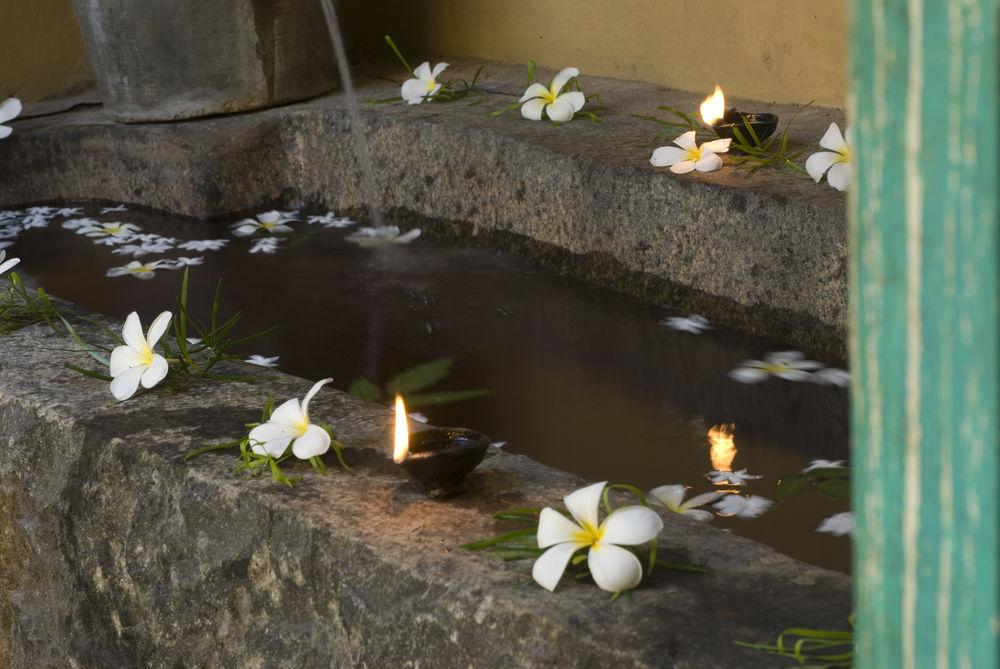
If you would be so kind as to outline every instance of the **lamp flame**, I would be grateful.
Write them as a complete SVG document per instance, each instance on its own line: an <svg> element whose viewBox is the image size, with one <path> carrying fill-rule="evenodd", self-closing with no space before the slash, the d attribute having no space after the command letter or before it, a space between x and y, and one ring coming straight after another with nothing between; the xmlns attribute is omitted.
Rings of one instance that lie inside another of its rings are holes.
<svg viewBox="0 0 1000 669"><path fill-rule="evenodd" d="M707 436L710 444L710 457L713 469L717 471L728 472L732 471L732 464L737 452L734 442L735 423L725 423L714 426L710 429Z"/></svg>
<svg viewBox="0 0 1000 669"><path fill-rule="evenodd" d="M407 457L409 453L409 444L408 423L407 414L403 400L401 396L397 395L395 401L395 438L393 459L397 464L403 462Z"/></svg>
<svg viewBox="0 0 1000 669"><path fill-rule="evenodd" d="M706 98L700 105L700 111L703 121L710 126L724 117L725 113L725 98L722 89L716 84L714 93Z"/></svg>

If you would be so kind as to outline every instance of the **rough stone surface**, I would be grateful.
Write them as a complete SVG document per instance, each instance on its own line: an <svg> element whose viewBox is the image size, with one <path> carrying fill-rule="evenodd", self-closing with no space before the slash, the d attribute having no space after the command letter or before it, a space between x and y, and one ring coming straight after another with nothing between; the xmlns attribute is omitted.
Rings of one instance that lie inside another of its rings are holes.
<svg viewBox="0 0 1000 669"><path fill-rule="evenodd" d="M528 247L569 270L675 308L699 310L718 322L783 339L830 358L843 358L846 327L846 223L844 194L785 169L750 170L730 165L718 172L679 176L648 164L660 127L628 115L655 112L656 104L696 110L701 96L638 83L585 77L587 92L601 93L606 106L601 123L579 120L559 127L523 120L516 111L494 119L487 113L511 103L524 89L524 68L491 64L485 92L458 103L366 106L362 116L378 169L377 186L390 220L423 226L430 234L458 235L481 243ZM344 99L336 94L294 105L242 115L171 124L116 126L104 110L92 108L14 123L15 135L0 144L0 205L63 199L102 199L143 204L191 216L208 217L274 204L323 204L342 212L364 207ZM843 121L840 111L811 107L800 114L791 136L813 148L831 120ZM398 96L399 70L358 76L361 98ZM757 111L769 108L788 120L792 108L735 100L736 107ZM446 72L469 78L475 64L464 60Z"/></svg>
<svg viewBox="0 0 1000 669"><path fill-rule="evenodd" d="M612 601L594 586L565 582L556 595L530 584L530 563L504 563L457 546L502 531L489 514L513 506L552 504L582 482L520 456L495 452L478 471L471 492L447 502L429 501L389 458L391 415L386 408L326 389L311 404L312 416L331 422L344 442L351 472L333 469L324 478L304 468L305 482L293 489L234 475L235 453L216 453L183 463L186 450L239 436L267 397L301 396L309 382L278 373L262 372L258 384L203 384L179 394L162 389L124 403L113 403L103 383L65 369L64 362L87 363L42 325L0 337L0 565L0 667L560 667L753 668L775 666L773 657L736 647L733 640L770 640L787 625L844 628L850 609L850 578L802 564L756 543L677 516L665 517L662 552L668 559L696 561L711 570L703 575L660 571L629 600Z"/></svg>

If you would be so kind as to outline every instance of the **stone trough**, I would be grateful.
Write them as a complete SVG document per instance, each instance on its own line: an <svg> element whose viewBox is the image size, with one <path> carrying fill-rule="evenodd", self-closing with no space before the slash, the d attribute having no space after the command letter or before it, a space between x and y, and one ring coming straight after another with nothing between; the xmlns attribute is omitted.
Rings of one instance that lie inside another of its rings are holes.
<svg viewBox="0 0 1000 669"><path fill-rule="evenodd" d="M446 502L429 501L390 460L392 415L386 408L328 389L317 395L310 412L335 426L353 470L317 475L305 467L303 484L291 489L233 474L235 455L218 452L184 463L187 450L240 436L267 397L301 397L309 382L282 374L263 373L256 384L210 383L176 394L161 391L115 405L102 384L63 367L81 357L43 325L0 337L0 573L0 666L30 667L611 667L775 667L775 658L737 647L733 641L770 641L786 626L844 628L851 609L850 577L803 564L751 541L672 515L664 516L663 556L705 566L707 574L658 571L652 582L618 602L589 584L565 583L555 595L530 584L530 562L502 562L458 547L504 530L490 515L507 507L552 505L583 481L519 456L494 451L477 472L470 493ZM605 123L578 122L559 128L485 115L519 94L521 70L495 65L484 103L368 108L365 117L391 218L441 233L530 248L547 258L592 268L589 279L626 284L650 298L706 306L710 315L817 349L841 350L845 327L844 208L842 195L783 172L747 175L730 170L687 178L661 174L647 165L656 127L626 116L664 103L690 108L699 97L604 79L589 83L610 105ZM0 144L0 205L95 198L130 202L206 217L272 203L322 203L336 210L362 207L343 102L335 95L279 109L189 123L116 126L96 107L17 122L12 140ZM816 138L836 112L810 109L799 131ZM361 83L364 97L386 97L398 89L376 72Z"/></svg>

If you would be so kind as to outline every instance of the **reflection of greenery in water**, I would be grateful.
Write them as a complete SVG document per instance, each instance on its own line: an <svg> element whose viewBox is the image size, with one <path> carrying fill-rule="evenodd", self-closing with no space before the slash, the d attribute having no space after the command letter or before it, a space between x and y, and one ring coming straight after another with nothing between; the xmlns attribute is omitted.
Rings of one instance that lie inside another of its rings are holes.
<svg viewBox="0 0 1000 669"><path fill-rule="evenodd" d="M846 467L813 469L785 477L778 483L778 500L786 501L807 488L811 487L835 499L850 501L850 485L851 469Z"/></svg>
<svg viewBox="0 0 1000 669"><path fill-rule="evenodd" d="M397 395L402 396L408 408L416 408L439 405L469 400L492 394L491 390L430 390L430 388L446 378L454 362L452 358L445 357L433 360L416 366L401 372L392 377L382 390L376 384L366 378L361 377L353 381L347 391L351 394L372 401L379 402Z"/></svg>
<svg viewBox="0 0 1000 669"><path fill-rule="evenodd" d="M763 651L773 655L797 660L798 664L794 665L803 669L851 669L855 668L853 642L853 630L825 630L798 628L790 628L783 631L777 638L775 644L768 644L736 642L741 647ZM848 620L853 628L853 616Z"/></svg>

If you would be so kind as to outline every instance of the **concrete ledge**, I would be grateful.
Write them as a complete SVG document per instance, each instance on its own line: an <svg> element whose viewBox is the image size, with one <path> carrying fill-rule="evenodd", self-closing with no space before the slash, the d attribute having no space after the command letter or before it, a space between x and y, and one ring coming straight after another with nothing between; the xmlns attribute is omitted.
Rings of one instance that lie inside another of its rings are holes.
<svg viewBox="0 0 1000 669"><path fill-rule="evenodd" d="M0 339L0 523L0 666L25 667L229 666L234 667L647 667L651 668L774 667L773 657L736 648L732 640L768 640L788 625L843 627L851 609L849 577L799 563L758 544L676 516L665 517L664 554L697 562L712 570L704 575L661 572L629 601L613 602L595 587L567 583L554 595L530 585L530 564L502 562L458 549L459 544L498 532L489 514L504 507L552 504L581 481L521 457L498 452L480 468L473 491L448 503L428 501L392 464L389 454L391 415L386 409L331 390L319 393L311 413L333 424L345 442L353 472L332 471L326 478L311 474L294 490L233 475L233 454L207 455L188 464L181 461L186 450L240 434L266 398L300 396L309 383L283 374L264 375L258 384L205 384L179 395L161 391L115 406L101 384L62 367L80 355L63 352L67 343L42 327L32 327Z"/></svg>
<svg viewBox="0 0 1000 669"><path fill-rule="evenodd" d="M421 224L432 234L458 235L492 245L522 246L529 239L536 251L572 271L678 309L698 309L718 322L792 342L830 358L843 358L846 327L846 220L844 195L787 171L728 168L713 173L677 176L648 165L658 127L627 115L652 112L659 103L694 110L703 95L664 90L648 84L584 77L588 92L601 93L607 106L602 123L579 121L559 127L525 121L515 112L497 119L486 114L513 101L524 89L524 68L493 64L483 103L370 106L362 112L379 172L378 185L390 220ZM51 200L103 199L141 204L206 218L272 204L321 204L342 212L363 207L343 97L332 95L301 104L249 114L173 124L115 125L102 110L93 108L15 122L15 135L0 144L4 178L0 184L0 206ZM839 111L813 108L801 114L793 138L813 147L831 120L843 121ZM358 77L363 99L397 95L399 72L395 69ZM788 119L791 108L736 100L741 109L773 109ZM469 77L476 62L454 63L448 73Z"/></svg>

